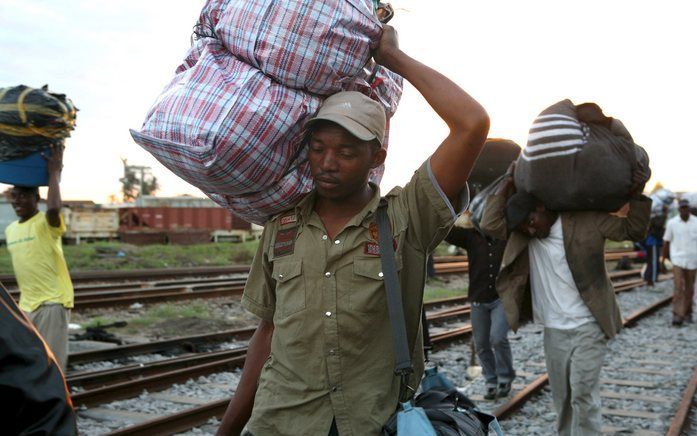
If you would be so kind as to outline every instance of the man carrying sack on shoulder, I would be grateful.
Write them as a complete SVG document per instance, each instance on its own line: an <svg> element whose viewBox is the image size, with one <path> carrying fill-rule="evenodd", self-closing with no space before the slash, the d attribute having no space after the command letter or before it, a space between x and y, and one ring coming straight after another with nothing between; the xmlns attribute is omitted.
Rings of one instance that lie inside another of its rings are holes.
<svg viewBox="0 0 697 436"><path fill-rule="evenodd" d="M605 243L607 239L619 241L644 239L650 218L651 200L641 194L646 177L639 168L633 173L628 215L623 218L603 212L586 211L556 212L549 210L535 197L525 192L514 192L513 171L516 164L512 164L507 176L501 183L494 194L488 197L480 226L491 237L508 240L496 285L510 326L516 332L524 319L533 315L535 322L544 325L544 346L547 369L557 415L557 431L561 436L601 435L600 383L599 378L608 340L613 338L623 326L612 283L605 268Z"/></svg>
<svg viewBox="0 0 697 436"><path fill-rule="evenodd" d="M369 172L383 163L387 152L381 146L385 131L385 115L381 106L358 92L342 92L329 97L309 124L308 157L316 188L298 206L268 221L249 275L242 302L245 308L262 318L251 342L240 382L217 434L240 434L246 426L246 435L378 435L398 406L401 380L394 375L395 355L382 271L376 214L381 197L379 187L368 182ZM440 243L467 202L466 181L487 136L489 120L483 108L457 85L434 70L409 57L398 48L396 32L386 25L374 60L410 81L450 129L447 137L429 159L424 162L404 188L396 188L385 196L397 271L403 292L403 303L408 345L416 366L408 386L417 387L423 371L421 312L428 254Z"/></svg>

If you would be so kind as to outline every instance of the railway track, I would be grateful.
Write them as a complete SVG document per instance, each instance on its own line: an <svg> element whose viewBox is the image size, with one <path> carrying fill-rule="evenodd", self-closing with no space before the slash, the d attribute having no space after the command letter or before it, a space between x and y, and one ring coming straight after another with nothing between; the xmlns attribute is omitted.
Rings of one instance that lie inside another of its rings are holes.
<svg viewBox="0 0 697 436"><path fill-rule="evenodd" d="M135 303L145 303L239 296L243 290L246 276L250 266L232 266L226 267L185 268L122 271L92 272L79 272L71 274L75 287L74 309L78 310L110 307L129 306ZM469 270L466 256L444 256L435 258L435 269L437 274L465 273ZM639 256L638 252L627 250L615 250L606 252L606 261L613 261L624 257L635 258ZM14 298L18 299L19 295L14 277L10 275L0 275L0 282L7 287Z"/></svg>
<svg viewBox="0 0 697 436"><path fill-rule="evenodd" d="M682 329L670 328L670 282L661 284L661 290L645 290L620 296L620 305L625 308L642 309L623 312L626 329L610 345L601 374L601 396L603 400L604 434L632 434L642 436L693 434L697 407L695 396L697 389L697 354L692 346L697 339L693 325ZM467 386L463 392L480 405L500 418L505 435L549 434L553 432L555 415L553 411L551 392L545 387L548 383L542 347L542 328L528 325L512 342L518 375L512 397L491 402L484 401L481 395L484 384L481 380L460 385ZM451 353L463 353L467 350L460 345L456 350L440 353L435 359L444 359ZM443 371L449 371L452 366L450 362Z"/></svg>
<svg viewBox="0 0 697 436"><path fill-rule="evenodd" d="M227 371L241 367L244 362L245 346L234 349L218 351L196 355L184 355L158 362L133 364L111 370L69 375L68 381L72 388L81 390L73 394L73 402L78 406L97 406L105 402L137 396L143 389L152 392L165 389L175 383L182 383L189 379L216 372ZM141 423L135 426L121 429L113 434L169 434L199 425L212 417L221 415L227 405L229 397L218 401L208 403L163 418ZM176 348L182 348L181 344L210 343L216 340L204 339L205 335L178 340L172 340L167 344L154 343L131 346L127 353L131 356L142 353L164 351L170 352ZM468 323L451 328L443 329L431 333L431 339L434 344L444 344L467 337L471 332L471 327ZM455 307L447 308L429 313L429 321L434 322L458 319L469 312L469 306L461 304ZM113 358L120 353L115 348L95 352L86 352L71 356L71 363L89 361L104 358ZM639 283L633 278L639 274L639 270L613 272L613 280L617 281L618 292L632 282L635 286ZM449 299L433 302L430 307L457 304L460 299ZM238 338L243 338L252 333L253 329L237 332Z"/></svg>
<svg viewBox="0 0 697 436"><path fill-rule="evenodd" d="M548 383L549 380L547 372L538 377L513 397L505 404L495 410L494 415L500 420L506 419L510 416L527 401L528 401ZM622 320L625 327L630 326L645 317L650 315L659 309L667 305L672 301L672 297L666 297L635 312Z"/></svg>

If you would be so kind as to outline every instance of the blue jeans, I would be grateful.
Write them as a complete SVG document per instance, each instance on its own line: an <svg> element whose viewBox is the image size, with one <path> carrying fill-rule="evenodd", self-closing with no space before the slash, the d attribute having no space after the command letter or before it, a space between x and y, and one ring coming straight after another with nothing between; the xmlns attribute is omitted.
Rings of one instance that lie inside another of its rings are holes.
<svg viewBox="0 0 697 436"><path fill-rule="evenodd" d="M513 366L511 349L507 336L509 330L501 300L498 299L490 303L480 303L472 302L471 307L471 319L472 329L477 355L481 364L487 387L493 387L500 383L510 383L515 377Z"/></svg>

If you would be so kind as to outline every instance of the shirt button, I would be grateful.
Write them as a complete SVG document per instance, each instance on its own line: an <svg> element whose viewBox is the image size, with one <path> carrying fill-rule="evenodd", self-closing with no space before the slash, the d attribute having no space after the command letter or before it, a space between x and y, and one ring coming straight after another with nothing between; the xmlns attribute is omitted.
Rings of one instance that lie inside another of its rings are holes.
<svg viewBox="0 0 697 436"><path fill-rule="evenodd" d="M378 275L378 277L382 278L384 276L383 272L379 272Z"/></svg>
<svg viewBox="0 0 697 436"><path fill-rule="evenodd" d="M325 316L327 317L331 317L332 313L333 312L328 311L326 313L325 311Z"/></svg>
<svg viewBox="0 0 697 436"><path fill-rule="evenodd" d="M337 387L335 386L331 388L332 393L333 392L336 392L337 391Z"/></svg>
<svg viewBox="0 0 697 436"><path fill-rule="evenodd" d="M489 253L490 258L492 255L492 253Z"/></svg>
<svg viewBox="0 0 697 436"><path fill-rule="evenodd" d="M331 272L325 272L325 277L329 278L331 276Z"/></svg>
<svg viewBox="0 0 697 436"><path fill-rule="evenodd" d="M322 240L327 240L328 238L328 236L327 235L323 235L322 238Z"/></svg>
<svg viewBox="0 0 697 436"><path fill-rule="evenodd" d="M337 239L337 240L334 241L334 244L337 245L341 243L341 241Z"/></svg>
<svg viewBox="0 0 697 436"><path fill-rule="evenodd" d="M280 279L282 279L284 277L283 274L279 274L278 277Z"/></svg>

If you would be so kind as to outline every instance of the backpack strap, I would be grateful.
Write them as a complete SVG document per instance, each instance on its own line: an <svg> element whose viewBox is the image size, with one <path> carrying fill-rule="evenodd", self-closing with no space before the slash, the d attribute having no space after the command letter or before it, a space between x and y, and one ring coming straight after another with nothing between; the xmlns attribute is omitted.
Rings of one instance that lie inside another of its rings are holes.
<svg viewBox="0 0 697 436"><path fill-rule="evenodd" d="M408 400L415 389L408 386L408 379L413 370L407 339L405 320L402 299L402 294L397 272L391 227L387 213L387 201L381 197L377 212L378 239L380 251L383 276L386 292L388 310L393 336L395 355L395 374L400 377L401 382L400 391L400 403Z"/></svg>

